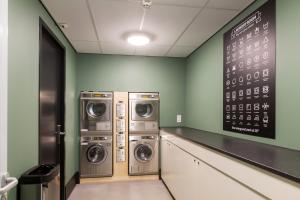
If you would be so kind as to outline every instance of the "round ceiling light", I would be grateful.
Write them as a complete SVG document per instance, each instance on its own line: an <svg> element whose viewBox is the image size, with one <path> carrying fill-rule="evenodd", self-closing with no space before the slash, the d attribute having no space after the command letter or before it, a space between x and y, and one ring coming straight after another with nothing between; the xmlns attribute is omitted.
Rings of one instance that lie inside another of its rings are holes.
<svg viewBox="0 0 300 200"><path fill-rule="evenodd" d="M128 43L135 46L143 46L149 44L151 39L150 38L147 34L141 33L134 33L129 35L128 34L127 41Z"/></svg>

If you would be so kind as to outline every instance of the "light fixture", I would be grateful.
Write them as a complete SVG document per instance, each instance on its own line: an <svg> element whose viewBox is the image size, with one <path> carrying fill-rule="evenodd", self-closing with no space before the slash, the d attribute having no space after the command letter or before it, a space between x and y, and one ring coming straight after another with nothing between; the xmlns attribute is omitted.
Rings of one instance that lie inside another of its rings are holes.
<svg viewBox="0 0 300 200"><path fill-rule="evenodd" d="M147 45L150 41L151 40L149 36L147 34L143 33L131 33L133 34L129 34L127 38L127 42L132 45L137 46L142 46Z"/></svg>
<svg viewBox="0 0 300 200"><path fill-rule="evenodd" d="M152 0L142 0L142 4L143 14L140 24L139 29L140 30L136 32L132 32L128 34L126 34L126 39L128 43L134 46L143 46L149 44L152 39L153 39L152 35L142 31L143 28L146 15L146 11L150 9L152 5Z"/></svg>

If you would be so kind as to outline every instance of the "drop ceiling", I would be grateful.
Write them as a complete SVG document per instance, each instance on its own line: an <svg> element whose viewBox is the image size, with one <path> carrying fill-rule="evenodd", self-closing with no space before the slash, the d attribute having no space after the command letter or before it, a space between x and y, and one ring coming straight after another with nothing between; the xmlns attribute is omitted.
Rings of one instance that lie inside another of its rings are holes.
<svg viewBox="0 0 300 200"><path fill-rule="evenodd" d="M203 43L245 8L255 0L152 0L152 5L151 9L147 9L142 30L151 34L155 37L149 45L138 47L131 46L125 40L124 35L130 31L135 31L139 30L143 14L143 9L141 0L42 0L43 3L58 24L62 23L66 23L69 27L62 30L70 41L78 53L112 54L127 55L161 56L172 57L186 57Z"/></svg>

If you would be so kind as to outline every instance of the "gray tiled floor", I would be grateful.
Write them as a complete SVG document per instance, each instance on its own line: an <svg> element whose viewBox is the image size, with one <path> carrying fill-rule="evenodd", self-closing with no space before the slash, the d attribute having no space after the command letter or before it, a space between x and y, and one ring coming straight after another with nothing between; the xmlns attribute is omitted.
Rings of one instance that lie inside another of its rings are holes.
<svg viewBox="0 0 300 200"><path fill-rule="evenodd" d="M71 195L69 200L98 200L102 199L109 200L172 200L172 198L165 187L162 182L157 180L158 181L142 181L120 182L116 183L94 184L87 184L77 185Z"/></svg>

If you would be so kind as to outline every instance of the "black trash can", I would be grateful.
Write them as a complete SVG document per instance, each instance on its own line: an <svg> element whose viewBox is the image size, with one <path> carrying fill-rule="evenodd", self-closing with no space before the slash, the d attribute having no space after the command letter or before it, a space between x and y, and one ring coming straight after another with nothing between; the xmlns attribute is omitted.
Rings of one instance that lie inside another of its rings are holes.
<svg viewBox="0 0 300 200"><path fill-rule="evenodd" d="M31 191L35 191L38 200L59 200L60 198L60 187L59 170L59 166L57 165L43 164L31 168L24 173L22 175L19 179L19 182L17 190L17 200L27 200L22 198L21 197L22 192L21 190L25 185L27 189L29 185Z"/></svg>

